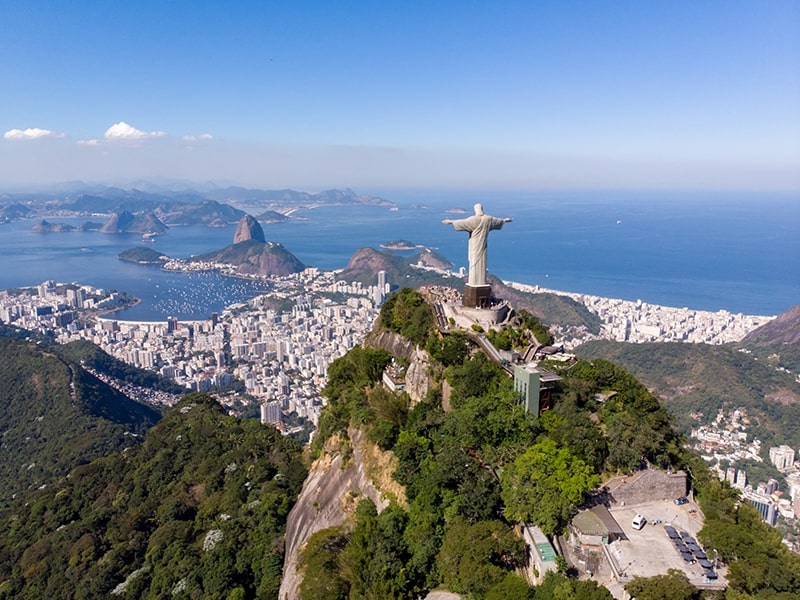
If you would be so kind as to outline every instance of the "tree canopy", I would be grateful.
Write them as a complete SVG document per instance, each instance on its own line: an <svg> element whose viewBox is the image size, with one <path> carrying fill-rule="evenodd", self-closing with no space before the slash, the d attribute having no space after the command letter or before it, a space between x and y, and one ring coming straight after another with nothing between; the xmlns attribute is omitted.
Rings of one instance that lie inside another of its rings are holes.
<svg viewBox="0 0 800 600"><path fill-rule="evenodd" d="M555 533L559 525L565 523L569 518L571 511L583 501L586 494L600 483L600 479L586 463L567 448L558 446L552 439L544 438L526 450L504 469L501 477L502 491L506 517L512 521L536 523L547 534Z"/></svg>
<svg viewBox="0 0 800 600"><path fill-rule="evenodd" d="M231 594L244 598L277 597L283 562L282 538L288 513L305 478L299 445L282 436L275 428L225 415L220 404L205 394L191 394L170 410L162 420L147 433L144 443L123 453L113 454L72 470L71 477L60 480L13 505L0 522L0 598L37 599L51 597L90 598L108 597L114 588L126 589L123 597L162 598L184 589L187 597L228 598Z"/></svg>
<svg viewBox="0 0 800 600"><path fill-rule="evenodd" d="M421 346L425 345L434 326L434 318L432 309L420 293L411 288L404 288L389 297L381 307L380 322L387 330L399 332L408 339Z"/></svg>

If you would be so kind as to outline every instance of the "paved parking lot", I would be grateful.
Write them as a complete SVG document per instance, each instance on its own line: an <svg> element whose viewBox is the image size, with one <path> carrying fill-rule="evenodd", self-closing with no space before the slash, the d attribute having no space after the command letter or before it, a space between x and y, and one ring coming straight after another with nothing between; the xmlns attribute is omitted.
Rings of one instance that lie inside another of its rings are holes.
<svg viewBox="0 0 800 600"><path fill-rule="evenodd" d="M614 505L610 511L628 538L610 543L608 549L616 564L621 575L626 578L635 576L650 577L661 574L672 568L682 570L692 584L701 585L705 583L704 570L698 563L686 564L664 530L664 525L670 525L680 531L686 531L695 537L702 525L692 502L679 507L670 500L663 500L629 506ZM632 526L633 517L639 513L646 517L648 522L643 529L636 531ZM713 549L705 549L711 561L714 557ZM718 583L723 584L723 573L719 573Z"/></svg>

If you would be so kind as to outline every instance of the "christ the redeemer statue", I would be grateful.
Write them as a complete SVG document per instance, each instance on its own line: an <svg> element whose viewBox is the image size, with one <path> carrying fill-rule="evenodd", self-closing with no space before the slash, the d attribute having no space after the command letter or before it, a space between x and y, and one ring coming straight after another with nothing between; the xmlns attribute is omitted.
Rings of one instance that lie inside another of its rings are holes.
<svg viewBox="0 0 800 600"><path fill-rule="evenodd" d="M456 231L469 231L469 250L468 254L469 270L468 286L474 288L486 286L486 270L487 240L489 232L493 230L501 229L504 223L511 222L512 218L497 218L484 213L482 206L480 203L474 205L475 214L468 218L457 220L444 219L443 224L452 224Z"/></svg>

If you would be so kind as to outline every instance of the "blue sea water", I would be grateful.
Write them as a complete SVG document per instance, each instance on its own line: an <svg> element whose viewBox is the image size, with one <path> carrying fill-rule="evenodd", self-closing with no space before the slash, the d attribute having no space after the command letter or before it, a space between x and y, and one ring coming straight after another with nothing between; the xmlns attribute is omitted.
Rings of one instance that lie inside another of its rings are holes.
<svg viewBox="0 0 800 600"><path fill-rule="evenodd" d="M467 235L441 223L443 218L461 218L447 211L458 207L471 213L474 202L482 202L487 213L515 220L489 235L488 269L501 278L559 290L702 310L728 310L735 313L774 315L800 303L800 194L534 192L522 193L388 192L381 195L398 203L398 208L351 206L322 207L296 212L291 222L263 225L268 240L281 242L304 263L324 269L344 268L355 250L399 239L432 247L459 266L466 266ZM36 221L20 221L0 226L0 289L37 284L45 280L74 281L124 291L144 299L140 305L121 314L128 319L159 320L171 315L184 319L208 317L212 312L263 291L258 284L212 274L180 274L118 261L119 252L141 243L140 235L79 232L41 234L30 231ZM183 257L220 248L232 242L234 226L226 228L174 227L149 247L171 256ZM50 222L83 223L86 219L54 219Z"/></svg>

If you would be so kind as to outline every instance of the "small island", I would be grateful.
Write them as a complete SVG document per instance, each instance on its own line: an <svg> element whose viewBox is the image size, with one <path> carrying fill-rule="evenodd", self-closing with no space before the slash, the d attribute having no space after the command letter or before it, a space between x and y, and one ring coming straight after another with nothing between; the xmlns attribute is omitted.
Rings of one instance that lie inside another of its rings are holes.
<svg viewBox="0 0 800 600"><path fill-rule="evenodd" d="M268 224L281 223L290 220L290 217L286 216L286 215L273 210L269 210L264 212L257 216L257 220Z"/></svg>
<svg viewBox="0 0 800 600"><path fill-rule="evenodd" d="M122 252L118 256L119 259L124 261L147 265L162 265L170 258L150 248L138 246Z"/></svg>
<svg viewBox="0 0 800 600"><path fill-rule="evenodd" d="M452 209L447 209L445 212L449 214L467 214L468 212L467 210L460 208L450 208Z"/></svg>
<svg viewBox="0 0 800 600"><path fill-rule="evenodd" d="M52 223L45 220L43 220L33 226L32 231L39 233L70 232L75 230L74 226L64 223Z"/></svg>
<svg viewBox="0 0 800 600"><path fill-rule="evenodd" d="M396 251L409 251L424 247L422 245L414 244L406 240L396 240L381 244L380 245L381 248Z"/></svg>

